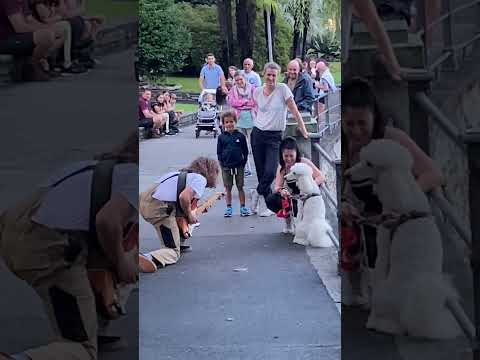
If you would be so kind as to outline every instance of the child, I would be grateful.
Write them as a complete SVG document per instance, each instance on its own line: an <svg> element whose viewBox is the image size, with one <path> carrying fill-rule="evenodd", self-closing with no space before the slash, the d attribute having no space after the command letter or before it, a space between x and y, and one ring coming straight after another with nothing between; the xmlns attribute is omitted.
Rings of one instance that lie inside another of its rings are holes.
<svg viewBox="0 0 480 360"><path fill-rule="evenodd" d="M232 203L232 190L234 177L236 186L238 190L240 203L240 216L249 216L250 212L245 205L245 193L243 189L244 181L244 173L245 167L248 157L248 149L246 137L236 129L237 117L235 111L229 111L221 114L221 120L224 131L218 138L217 149L217 156L222 169L222 175L223 181L226 191L226 203L227 205L224 216L229 217L233 216Z"/></svg>

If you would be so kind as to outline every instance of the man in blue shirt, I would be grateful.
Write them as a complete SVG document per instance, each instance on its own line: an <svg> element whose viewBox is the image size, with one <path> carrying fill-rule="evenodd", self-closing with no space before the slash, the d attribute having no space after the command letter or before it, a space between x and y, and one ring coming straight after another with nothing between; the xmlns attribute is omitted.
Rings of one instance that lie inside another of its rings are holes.
<svg viewBox="0 0 480 360"><path fill-rule="evenodd" d="M244 68L243 72L247 81L252 85L256 87L256 88L261 86L262 84L259 74L254 71L253 70L254 63L252 59L250 58L246 58L243 62L243 68Z"/></svg>
<svg viewBox="0 0 480 360"><path fill-rule="evenodd" d="M202 68L200 73L199 82L200 88L202 92L205 89L210 89L215 90L219 87L221 87L223 92L227 95L228 91L225 84L226 80L222 69L219 65L215 64L215 57L212 53L208 53L206 61L208 62Z"/></svg>

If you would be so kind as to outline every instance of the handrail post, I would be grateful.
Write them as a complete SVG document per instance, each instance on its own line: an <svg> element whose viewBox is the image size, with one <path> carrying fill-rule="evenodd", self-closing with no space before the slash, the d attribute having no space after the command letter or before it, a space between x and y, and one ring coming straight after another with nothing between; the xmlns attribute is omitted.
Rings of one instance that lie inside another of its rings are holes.
<svg viewBox="0 0 480 360"><path fill-rule="evenodd" d="M321 169L320 159L321 155L320 154L315 148L315 144L320 144L320 137L312 137L314 136L310 137L311 151L311 160L314 164L316 166L320 169Z"/></svg>
<svg viewBox="0 0 480 360"><path fill-rule="evenodd" d="M430 143L429 130L430 125L429 122L429 116L418 103L415 99L416 94L419 92L423 92L428 93L429 91L431 79L426 78L410 81L409 82L409 106L410 118L409 131L412 138L421 149L427 154L429 154Z"/></svg>
<svg viewBox="0 0 480 360"><path fill-rule="evenodd" d="M427 26L426 15L425 0L416 0L415 4L416 12L417 10L416 23L417 29L423 29L424 54L425 63L429 65L428 58L428 46L427 46L429 39L429 34L430 34L426 29Z"/></svg>
<svg viewBox="0 0 480 360"><path fill-rule="evenodd" d="M465 137L465 142L467 146L469 173L469 201L470 215L471 237L472 250L471 263L473 278L474 308L475 324L475 330L477 342L480 334L480 223L473 218L480 213L480 166L479 162L480 156L480 129L468 131ZM474 350L473 355L473 360L480 360L480 349L477 345Z"/></svg>
<svg viewBox="0 0 480 360"><path fill-rule="evenodd" d="M325 102L325 123L328 128L329 133L332 134L332 130L330 122L330 118L329 99L329 91L325 97L324 96Z"/></svg>
<svg viewBox="0 0 480 360"><path fill-rule="evenodd" d="M442 66L442 70L454 71L458 70L459 65L456 52L453 45L453 32L454 32L452 16L450 14L443 22L442 28L443 32L443 39L444 41L443 52L451 52L451 55ZM445 13L450 13L452 10L452 5L451 0L443 0L442 3L443 4L442 8Z"/></svg>

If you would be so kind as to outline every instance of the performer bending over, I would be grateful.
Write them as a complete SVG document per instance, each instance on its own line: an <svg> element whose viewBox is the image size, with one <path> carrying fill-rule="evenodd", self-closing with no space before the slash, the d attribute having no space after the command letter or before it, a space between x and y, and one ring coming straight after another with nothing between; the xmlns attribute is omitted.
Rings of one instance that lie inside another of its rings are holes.
<svg viewBox="0 0 480 360"><path fill-rule="evenodd" d="M183 217L189 225L197 223L197 217L192 211L192 202L201 198L206 187L214 188L219 174L218 161L204 157L198 157L187 168L165 174L156 181L154 185L140 195L140 206L139 210L144 219L155 227L160 241L160 249L146 254L139 254L139 261L140 271L149 273L154 272L159 268L176 263L180 259L181 241L181 233L176 219Z"/></svg>

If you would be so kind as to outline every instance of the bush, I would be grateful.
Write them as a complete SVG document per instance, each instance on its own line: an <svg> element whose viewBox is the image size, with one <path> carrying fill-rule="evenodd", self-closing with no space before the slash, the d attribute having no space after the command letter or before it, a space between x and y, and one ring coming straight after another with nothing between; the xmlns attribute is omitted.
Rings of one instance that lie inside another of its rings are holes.
<svg viewBox="0 0 480 360"><path fill-rule="evenodd" d="M140 0L139 5L139 44L138 49L139 67L140 73L152 75L161 75L178 71L185 65L185 59L187 58L191 44L191 35L181 22L181 15L173 1L174 0Z"/></svg>
<svg viewBox="0 0 480 360"><path fill-rule="evenodd" d="M310 48L307 52L307 56L314 56L318 58L323 58L329 62L340 61L341 53L341 48L340 41L334 37L328 36L317 36L312 39L312 43Z"/></svg>

